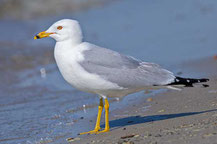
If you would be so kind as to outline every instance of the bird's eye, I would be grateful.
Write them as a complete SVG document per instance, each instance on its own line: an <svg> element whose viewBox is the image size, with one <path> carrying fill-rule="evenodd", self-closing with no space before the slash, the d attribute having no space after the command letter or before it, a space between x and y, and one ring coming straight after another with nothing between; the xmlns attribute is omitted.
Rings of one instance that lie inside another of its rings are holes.
<svg viewBox="0 0 217 144"><path fill-rule="evenodd" d="M58 26L57 29L60 30L64 27L61 26Z"/></svg>

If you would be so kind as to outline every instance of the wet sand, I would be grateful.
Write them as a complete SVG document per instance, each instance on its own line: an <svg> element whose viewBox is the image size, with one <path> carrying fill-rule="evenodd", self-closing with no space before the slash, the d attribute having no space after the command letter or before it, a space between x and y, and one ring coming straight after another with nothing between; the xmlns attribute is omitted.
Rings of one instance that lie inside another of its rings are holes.
<svg viewBox="0 0 217 144"><path fill-rule="evenodd" d="M175 144L190 144L194 143L201 144L217 144L217 76L217 61L213 58L207 58L197 61L193 61L188 64L184 64L187 71L191 69L198 73L203 72L203 75L207 75L211 80L207 83L211 86L206 88L198 86L185 88L181 91L167 90L169 91L151 97L148 101L142 101L134 106L129 103L129 107L126 109L118 109L111 114L110 122L111 130L110 132L96 135L85 135L79 136L68 143L80 143L84 144L91 143L104 143L109 144L113 143L124 144L142 144L146 143L151 144L164 144L168 143ZM150 107L144 111L143 107Z"/></svg>

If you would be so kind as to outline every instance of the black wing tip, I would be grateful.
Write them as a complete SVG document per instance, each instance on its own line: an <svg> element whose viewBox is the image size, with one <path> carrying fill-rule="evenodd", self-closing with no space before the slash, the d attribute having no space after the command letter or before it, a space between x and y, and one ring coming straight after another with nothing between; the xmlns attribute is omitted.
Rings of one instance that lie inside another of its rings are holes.
<svg viewBox="0 0 217 144"><path fill-rule="evenodd" d="M201 82L208 82L210 80L207 78L203 78L201 79L197 79Z"/></svg>
<svg viewBox="0 0 217 144"><path fill-rule="evenodd" d="M174 82L169 84L170 85L184 85L188 87L192 87L194 83L200 83L207 82L210 80L208 78L204 78L198 79L188 78L176 77L174 80Z"/></svg>

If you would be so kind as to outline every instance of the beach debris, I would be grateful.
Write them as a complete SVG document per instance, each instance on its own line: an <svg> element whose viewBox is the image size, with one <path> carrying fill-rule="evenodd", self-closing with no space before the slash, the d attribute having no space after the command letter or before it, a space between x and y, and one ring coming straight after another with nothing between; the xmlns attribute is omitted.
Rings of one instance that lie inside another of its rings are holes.
<svg viewBox="0 0 217 144"><path fill-rule="evenodd" d="M207 133L202 136L205 138L210 137L215 135L217 133Z"/></svg>
<svg viewBox="0 0 217 144"><path fill-rule="evenodd" d="M121 139L125 139L134 137L135 135L136 134L132 134L130 135L122 136Z"/></svg>
<svg viewBox="0 0 217 144"><path fill-rule="evenodd" d="M58 114L56 114L52 117L50 118L53 119L51 120L58 119L62 116Z"/></svg>
<svg viewBox="0 0 217 144"><path fill-rule="evenodd" d="M40 70L41 78L46 78L46 69L45 68L41 68Z"/></svg>
<svg viewBox="0 0 217 144"><path fill-rule="evenodd" d="M213 103L212 102L211 106L217 106L217 104Z"/></svg>
<svg viewBox="0 0 217 144"><path fill-rule="evenodd" d="M152 136L152 134L150 133L146 133L144 136L144 138L147 138Z"/></svg>
<svg viewBox="0 0 217 144"><path fill-rule="evenodd" d="M163 132L167 135L174 135L176 132L172 130L168 130L170 129L166 130L163 130Z"/></svg>
<svg viewBox="0 0 217 144"><path fill-rule="evenodd" d="M84 113L86 113L86 105L84 103L83 108Z"/></svg>
<svg viewBox="0 0 217 144"><path fill-rule="evenodd" d="M123 130L126 130L126 128L123 128Z"/></svg>
<svg viewBox="0 0 217 144"><path fill-rule="evenodd" d="M119 140L117 144L134 144L134 142L133 141L125 140Z"/></svg>
<svg viewBox="0 0 217 144"><path fill-rule="evenodd" d="M80 117L80 119L84 119L84 117Z"/></svg>
<svg viewBox="0 0 217 144"><path fill-rule="evenodd" d="M172 131L165 133L168 135L174 135L174 132Z"/></svg>
<svg viewBox="0 0 217 144"><path fill-rule="evenodd" d="M68 113L73 113L77 110L71 109L65 111Z"/></svg>
<svg viewBox="0 0 217 144"><path fill-rule="evenodd" d="M156 137L162 137L162 135L158 134L156 135L154 136Z"/></svg>
<svg viewBox="0 0 217 144"><path fill-rule="evenodd" d="M78 137L74 138L68 138L66 139L68 143L69 142L79 141L81 139Z"/></svg>
<svg viewBox="0 0 217 144"><path fill-rule="evenodd" d="M153 101L153 98L149 98L145 101L149 102Z"/></svg>
<svg viewBox="0 0 217 144"><path fill-rule="evenodd" d="M135 138L140 136L141 135L136 135L134 136Z"/></svg>
<svg viewBox="0 0 217 144"><path fill-rule="evenodd" d="M217 55L214 55L213 58L215 60L217 60Z"/></svg>
<svg viewBox="0 0 217 144"><path fill-rule="evenodd" d="M160 113L165 112L165 110L163 109L158 111Z"/></svg>

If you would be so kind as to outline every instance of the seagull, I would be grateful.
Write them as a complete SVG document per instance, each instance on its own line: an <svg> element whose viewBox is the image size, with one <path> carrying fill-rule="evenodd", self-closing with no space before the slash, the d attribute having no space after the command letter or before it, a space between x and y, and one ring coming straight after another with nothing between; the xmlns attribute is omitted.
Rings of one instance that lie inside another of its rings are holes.
<svg viewBox="0 0 217 144"><path fill-rule="evenodd" d="M121 97L144 90L154 88L165 88L178 89L174 86L186 86L190 87L197 83L206 82L210 79L203 78L197 79L177 77L171 72L159 66L158 64L145 62L130 56L124 55L112 50L108 49L86 42L82 42L82 32L78 21L70 19L63 19L56 22L46 30L35 35L34 39L39 39L47 37L50 37L56 40L54 51L54 56L58 67L64 79L75 88L88 93L92 93L98 95L100 99L98 109L98 114L96 122L95 129L87 132L79 133L82 134L97 134L110 131L109 122L109 106L108 97ZM105 126L104 130L101 130L100 125L101 116L103 108L105 108Z"/></svg>

